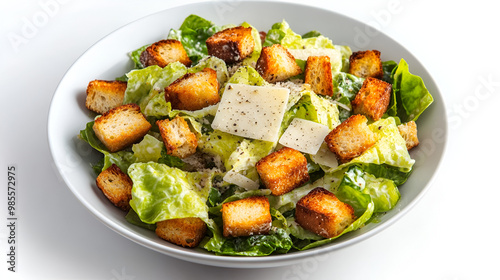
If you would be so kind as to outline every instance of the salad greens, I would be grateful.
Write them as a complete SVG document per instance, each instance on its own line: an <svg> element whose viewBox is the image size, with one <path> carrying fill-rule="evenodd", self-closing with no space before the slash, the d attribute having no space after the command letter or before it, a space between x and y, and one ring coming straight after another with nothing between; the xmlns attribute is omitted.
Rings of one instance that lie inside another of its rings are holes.
<svg viewBox="0 0 500 280"><path fill-rule="evenodd" d="M249 190L223 181L223 176L230 171L236 172L255 182L260 182L255 163L280 147L279 143L250 139L212 129L211 124L217 111L217 104L197 111L174 110L165 99L164 88L185 74L198 72L208 67L217 71L222 96L227 83L257 86L274 86L265 81L254 68L263 47L278 43L291 50L329 50L333 55L332 63L334 95L330 97L321 96L306 88L291 92L281 126L280 135L284 132L294 118L301 118L325 125L331 130L352 115L351 102L363 84L364 79L347 73L351 49L347 46L335 45L331 39L314 30L301 35L295 33L285 20L276 23L268 30L264 41L260 42L259 31L247 22L240 24L251 28L255 43L254 52L236 68L215 57L208 57L205 40L217 32L233 25L219 26L208 20L195 15L189 15L178 29L171 29L167 38L181 41L193 63L190 69L177 61L163 68L156 66L143 67L138 57L149 44L129 53L136 68L123 76L128 82L123 104L136 103L154 127L141 141L122 151L111 153L97 138L92 128L94 122L90 121L80 132L80 138L102 154L102 160L92 165L97 174L115 164L133 180L131 210L125 217L130 223L154 231L156 222L176 218L199 217L208 225L208 234L199 246L213 253L223 255L256 256L285 253L295 250L304 250L330 243L338 237L362 227L396 206L400 198L399 188L409 177L415 162L407 151L405 142L396 126L402 122L416 120L433 101L421 78L409 72L409 67L405 60L383 62L384 80L392 84L393 91L389 108L382 119L369 123L369 127L378 137L376 144L351 161L335 166L327 166L316 161L314 156L306 155L311 180L304 185L280 196L273 196L269 189L262 187L256 190ZM297 201L316 187L322 187L332 192L340 200L353 208L356 220L339 235L326 239L301 227L294 219ZM273 225L269 234L226 239L222 234L221 204L253 196L266 196L270 202ZM178 116L184 118L198 138L197 154L201 167L167 154L155 121ZM305 61L297 59L298 65L305 65Z"/></svg>

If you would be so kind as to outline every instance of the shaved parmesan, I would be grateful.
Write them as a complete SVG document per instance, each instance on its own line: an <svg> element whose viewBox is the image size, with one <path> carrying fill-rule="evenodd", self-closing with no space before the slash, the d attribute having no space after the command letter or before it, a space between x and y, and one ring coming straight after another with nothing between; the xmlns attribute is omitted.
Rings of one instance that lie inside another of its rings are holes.
<svg viewBox="0 0 500 280"><path fill-rule="evenodd" d="M248 138L274 142L278 140L279 135L279 131L289 96L290 90L285 88L273 87L252 86L241 84L228 84L225 89L212 124L213 129Z"/></svg>
<svg viewBox="0 0 500 280"><path fill-rule="evenodd" d="M331 168L335 168L338 167L338 162L336 157L334 153L330 151L325 141L323 143L320 148L316 154L311 156L311 159L318 164L326 166Z"/></svg>
<svg viewBox="0 0 500 280"><path fill-rule="evenodd" d="M224 181L231 184L234 184L240 187L244 188L248 190L255 190L259 188L259 184L239 173L232 170L229 170L223 178Z"/></svg>
<svg viewBox="0 0 500 280"><path fill-rule="evenodd" d="M340 69L342 59L342 55L339 50L330 48L325 48L315 49L308 48L304 49L287 49L294 57L296 59L307 61L309 56L328 56L332 65L332 71L336 72L341 70Z"/></svg>
<svg viewBox="0 0 500 280"><path fill-rule="evenodd" d="M327 126L311 121L298 118L294 118L278 142L283 145L297 150L306 153L313 155L317 153L325 138L331 130Z"/></svg>

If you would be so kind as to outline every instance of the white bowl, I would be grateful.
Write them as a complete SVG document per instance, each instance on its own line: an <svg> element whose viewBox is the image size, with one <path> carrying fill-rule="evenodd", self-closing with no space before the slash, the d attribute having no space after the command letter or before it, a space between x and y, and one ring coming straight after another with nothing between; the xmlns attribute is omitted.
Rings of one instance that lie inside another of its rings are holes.
<svg viewBox="0 0 500 280"><path fill-rule="evenodd" d="M436 174L444 153L447 136L447 123L444 102L436 84L424 67L409 51L394 40L358 21L334 12L301 5L272 2L256 2L236 1L229 6L224 6L219 2L193 4L166 10L146 17L128 24L105 37L90 48L75 62L62 79L53 97L48 120L48 137L53 159L63 179L74 194L99 220L118 233L144 246L173 257L202 264L227 267L268 267L290 264L308 257L333 251L358 242L376 234L395 222L417 203L427 190ZM411 72L422 77L434 98L434 102L422 115L418 121L420 146L411 151L412 156L417 160L413 173L405 184L400 187L401 199L396 208L384 215L379 223L371 223L359 230L345 235L328 245L300 252L262 257L249 257L217 256L200 249L186 249L171 244L158 238L155 233L130 224L125 220L123 212L111 205L95 186L95 176L88 162L95 162L98 154L91 149L89 145L77 138L79 132L91 118L85 106L85 92L88 82L95 79L114 79L132 69L132 63L127 54L139 47L165 38L171 28L178 28L186 17L191 14L195 14L210 20L219 25L232 23L237 24L246 21L263 31L267 31L275 23L285 19L296 33L303 34L312 30L317 30L333 40L335 44L349 45L354 50L376 49L381 51L383 60L393 60L397 62L403 57L408 63Z"/></svg>

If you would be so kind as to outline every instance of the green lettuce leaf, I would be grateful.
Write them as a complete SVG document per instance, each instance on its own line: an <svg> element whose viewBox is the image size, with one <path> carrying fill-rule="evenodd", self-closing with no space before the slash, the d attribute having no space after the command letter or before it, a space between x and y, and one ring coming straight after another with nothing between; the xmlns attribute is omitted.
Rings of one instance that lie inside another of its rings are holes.
<svg viewBox="0 0 500 280"><path fill-rule="evenodd" d="M247 22L245 22L241 24L241 26L246 27L251 27L252 29L252 35L254 42L254 49L251 55L250 55L243 60L242 65L245 66L250 66L255 65L255 64L260 56L262 49L262 44L260 39L260 35L258 30Z"/></svg>
<svg viewBox="0 0 500 280"><path fill-rule="evenodd" d="M151 135L148 134L144 136L142 141L132 146L132 150L136 158L136 162L148 162L150 161L157 162L161 156L161 152L164 146L164 143Z"/></svg>
<svg viewBox="0 0 500 280"><path fill-rule="evenodd" d="M366 205L372 200L374 203L374 212L386 212L394 208L400 198L400 193L395 183L391 180L383 178L378 178L365 172L360 168L356 166L353 166L346 172L340 185L338 195L344 199L348 199L348 201L343 201L350 204L355 210L355 215L358 215L366 209Z"/></svg>
<svg viewBox="0 0 500 280"><path fill-rule="evenodd" d="M264 86L268 84L253 67L248 66L244 66L239 68L238 69L231 77L228 82L228 83L237 84L243 84L255 86Z"/></svg>
<svg viewBox="0 0 500 280"><path fill-rule="evenodd" d="M198 217L208 222L208 207L206 203L214 174L210 173L188 172L162 164L151 162L146 163L134 163L128 168L128 173L133 182L132 197L130 204L132 208L144 223L153 224L160 221L177 218Z"/></svg>
<svg viewBox="0 0 500 280"><path fill-rule="evenodd" d="M319 240L315 240L309 239L303 240L294 243L294 248L300 250L305 250L313 248L327 244L333 242L334 240L347 233L358 229L364 225L369 221L373 214L374 208L374 203L370 202L367 206L366 211L355 221L343 231L343 232L336 236L331 238Z"/></svg>
<svg viewBox="0 0 500 280"><path fill-rule="evenodd" d="M174 39L180 41L184 47L193 64L196 64L198 61L207 56L207 48L205 42L210 36L223 29L223 27L217 26L210 21L196 15L189 15L182 24L179 29L171 29L168 35L168 39Z"/></svg>
<svg viewBox="0 0 500 280"><path fill-rule="evenodd" d="M396 120L391 117L385 119L381 119L369 125L369 128L378 135L378 140L375 145L366 150L364 153L347 163L345 163L337 167L337 169L342 169L355 164L373 164L382 165L384 164L398 168L402 172L407 173L411 171L415 160L412 160L406 148L406 143L400 134L396 124Z"/></svg>
<svg viewBox="0 0 500 280"><path fill-rule="evenodd" d="M339 118L342 122L352 115L352 108L351 103L362 86L364 79L344 72L340 72L333 75L333 79L334 99L341 104L339 107Z"/></svg>
<svg viewBox="0 0 500 280"><path fill-rule="evenodd" d="M331 49L334 53L331 57L332 72L338 72L345 68L345 57L350 55L351 51L349 47L345 46L335 46L332 41L332 40L320 34L319 32L307 33L305 38L293 31L284 19L282 22L273 24L272 28L267 33L263 46L270 46L274 44L279 44L288 49L294 49L298 50L307 49ZM297 63L303 67L306 63L298 59Z"/></svg>
<svg viewBox="0 0 500 280"><path fill-rule="evenodd" d="M309 90L301 91L301 97L284 115L281 127L281 133L283 133L294 118L299 118L308 120L325 125L329 128L332 129L340 124L339 115L339 111L336 104L332 102L332 100L320 96Z"/></svg>
<svg viewBox="0 0 500 280"><path fill-rule="evenodd" d="M94 121L92 121L87 123L86 128L80 131L80 138L86 142L90 145L96 150L102 153L104 157L102 162L98 162L95 169L95 172L97 168L101 168L101 171L105 170L113 164L117 165L123 172L126 172L129 166L136 161L136 156L135 158L134 153L128 150L124 150L112 153L105 146L97 137L94 132L92 126L93 128Z"/></svg>
<svg viewBox="0 0 500 280"><path fill-rule="evenodd" d="M273 229L266 235L257 235L245 237L239 237L227 239L223 238L220 233L220 230L216 231L211 227L208 228L212 230L214 236L203 246L207 250L213 252L218 255L250 256L267 256L274 252L279 253L287 253L292 247L292 241L287 232L282 228Z"/></svg>
<svg viewBox="0 0 500 280"><path fill-rule="evenodd" d="M199 61L196 65L192 67L187 70L188 73L196 73L201 71L206 68L210 68L216 71L217 73L217 79L220 85L222 85L226 83L229 78L229 76L226 63L222 60L216 57L210 56L211 57L206 57Z"/></svg>
<svg viewBox="0 0 500 280"><path fill-rule="evenodd" d="M255 140L243 139L236 149L232 152L228 159L224 163L227 171L232 170L241 174L254 181L259 181L259 176L255 167L256 163L262 158L266 156L271 153L275 146L275 143L265 141Z"/></svg>
<svg viewBox="0 0 500 280"><path fill-rule="evenodd" d="M298 34L293 31L285 20L281 21L283 22L273 24L272 28L267 33L265 41L263 45L266 46L270 46L274 44L281 44L283 47L293 49L318 48L335 48L331 40L323 35L315 36L308 36L305 38Z"/></svg>
<svg viewBox="0 0 500 280"><path fill-rule="evenodd" d="M149 224L142 222L137 214L133 209L130 209L128 213L126 214L125 219L130 223L137 226L150 230L154 231L156 228L156 224Z"/></svg>
<svg viewBox="0 0 500 280"><path fill-rule="evenodd" d="M153 97L149 98L144 108L143 112L146 116L153 117L160 119L168 117L173 118L182 111L184 115L202 114L211 109L204 108L195 113L188 113L191 111L172 110L171 104L165 100L165 94L163 90L164 86L161 91L153 95ZM196 73L206 68L214 69L217 73L217 79L220 85L222 85L227 82L229 76L225 62L219 58L213 57L207 57L203 59L196 65L184 71L185 68L180 65L177 65L171 69L173 70L177 69L181 71L173 77L175 78L179 77L187 73ZM168 84L174 81L170 80L169 79Z"/></svg>
<svg viewBox="0 0 500 280"><path fill-rule="evenodd" d="M140 69L144 68L144 65L141 63L140 58L141 53L145 50L151 45L149 44L147 45L145 45L133 51L129 54L130 56L130 57L134 63L134 68L136 69Z"/></svg>
<svg viewBox="0 0 500 280"><path fill-rule="evenodd" d="M397 67L392 71L393 89L393 96L387 113L391 116L396 116L395 113L400 118L402 122L415 121L426 108L432 104L433 98L425 86L421 77L414 75L410 73L408 65L404 59L401 59Z"/></svg>
<svg viewBox="0 0 500 280"><path fill-rule="evenodd" d="M187 70L186 66L179 62L174 62L163 68L156 65L150 66L146 68L138 70L134 70L128 73L127 72L128 81L125 93L123 104L133 103L138 104L143 112L149 101L165 90L163 89L179 78L186 74Z"/></svg>
<svg viewBox="0 0 500 280"><path fill-rule="evenodd" d="M382 62L383 74L382 80L392 84L393 82L392 74L394 69L397 68L397 63L391 60L392 61L386 61Z"/></svg>

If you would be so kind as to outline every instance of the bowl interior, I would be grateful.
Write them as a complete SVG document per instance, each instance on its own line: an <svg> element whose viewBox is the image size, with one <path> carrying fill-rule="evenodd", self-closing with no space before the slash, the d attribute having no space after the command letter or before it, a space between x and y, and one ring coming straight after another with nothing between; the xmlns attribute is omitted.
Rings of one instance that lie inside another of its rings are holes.
<svg viewBox="0 0 500 280"><path fill-rule="evenodd" d="M394 40L380 32L371 28L360 22L334 12L301 5L271 2L254 2L236 1L230 5L218 1L183 6L159 12L128 24L105 37L87 50L72 66L61 81L55 93L51 104L48 122L48 138L54 162L62 178L77 198L100 220L118 233L144 246L177 258L204 264L229 267L265 267L289 264L303 258L335 250L360 241L380 231L397 220L418 202L429 186L438 168L444 153L447 133L446 116L443 99L436 84L424 67L409 51ZM201 250L191 250L182 248L161 240L152 232L132 225L125 221L123 212L112 206L104 197L95 186L95 176L88 162L95 162L97 154L84 142L77 138L79 132L92 117L85 107L85 90L89 81L96 79L114 79L131 70L133 66L127 53L142 46L165 38L171 28L179 28L184 18L191 14L196 14L212 21L217 24L237 24L247 21L261 31L266 31L275 23L285 19L296 33L303 34L314 29L333 40L334 44L349 45L353 50L380 49L382 60L399 61L402 57L409 63L411 72L422 77L434 98L434 102L417 121L421 145L410 152L417 161L413 173L409 180L400 187L401 199L396 208L383 216L379 223L372 223L359 230L341 237L331 244L303 252L296 252L283 255L257 258L216 256Z"/></svg>

